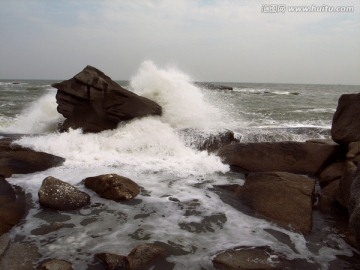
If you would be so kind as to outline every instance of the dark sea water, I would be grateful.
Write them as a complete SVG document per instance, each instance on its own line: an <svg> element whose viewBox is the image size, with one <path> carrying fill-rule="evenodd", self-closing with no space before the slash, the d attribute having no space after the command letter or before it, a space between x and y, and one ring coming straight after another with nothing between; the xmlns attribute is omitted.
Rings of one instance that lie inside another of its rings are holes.
<svg viewBox="0 0 360 270"><path fill-rule="evenodd" d="M267 84L243 83L218 83L233 87L233 91L212 89L193 84L189 76L179 71L159 69L151 63L145 63L131 80L117 82L122 86L159 103L163 108L163 117L147 117L120 124L117 129L96 134L82 134L81 130L72 130L66 133L58 133L55 126L64 119L56 111L55 89L50 86L56 81L0 80L0 134L27 134L18 139L19 144L67 158L62 166L42 172L25 175L14 175L8 181L20 186L32 196L35 206L29 213L24 224L15 228L11 233L13 241L34 243L44 258L55 257L71 261L76 269L98 269L92 258L95 253L109 252L127 255L133 247L142 243L161 242L173 247L173 255L167 258L166 269L212 269L211 258L222 250L239 246L269 246L291 258L306 259L314 269L355 269L359 266L355 251L340 238L331 220L315 217L313 236L308 237L286 230L266 221L248 216L224 203L212 189L214 185L233 184L243 184L243 175L230 172L217 156L196 150L190 137L179 136L182 129L195 130L204 134L213 134L230 128L241 142L299 140L329 138L332 117L336 109L338 97L343 94L360 92L360 86L334 85ZM78 211L59 213L42 209L37 203L37 193L44 178L50 175L72 184L91 195L93 204ZM107 173L115 173L131 178L142 187L142 192L133 203L125 204L104 200L85 188L81 182L84 178ZM281 240L268 231L276 232L287 237L287 243ZM61 230L48 230L55 223L62 223Z"/></svg>

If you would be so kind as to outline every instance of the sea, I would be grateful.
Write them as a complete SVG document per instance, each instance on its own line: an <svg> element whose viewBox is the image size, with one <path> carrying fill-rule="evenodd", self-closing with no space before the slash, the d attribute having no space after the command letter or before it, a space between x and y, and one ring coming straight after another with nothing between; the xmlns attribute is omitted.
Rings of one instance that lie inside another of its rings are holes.
<svg viewBox="0 0 360 270"><path fill-rule="evenodd" d="M346 85L249 83L210 82L211 84L231 86L234 90L225 90L220 87L207 87L208 83L196 83L189 74L175 68L162 68L147 60L139 68L136 74L127 81L117 81L122 87L155 101L163 107L163 116L151 116L120 123L116 129L93 134L84 134L80 129L59 133L56 128L64 119L57 111L56 90L50 86L57 81L43 80L0 80L0 138L15 134L19 135L16 143L26 147L60 156L66 159L62 166L30 174L16 174L7 180L12 184L20 186L28 195L33 205L24 221L9 232L13 242L30 243L38 248L42 260L49 258L58 258L70 261L77 270L102 269L93 254L105 252L127 255L135 246L145 243L159 243L170 250L170 255L159 265L155 265L150 269L213 269L211 259L222 251L242 246L267 246L291 259L302 259L308 269L360 269L359 254L340 237L332 218L314 210L314 227L311 235L307 236L282 228L273 223L243 213L223 201L214 186L244 183L244 175L232 171L213 153L198 150L201 141L212 135L231 130L240 142L285 141L301 141L330 138L330 128L339 97L343 94L360 93L360 86ZM38 203L38 191L44 179L50 175L67 182L91 195L91 205L76 211L59 212L41 208ZM133 201L122 203L106 200L84 187L82 181L85 177L114 173L130 178L141 186L141 193ZM302 263L297 269L305 269Z"/></svg>

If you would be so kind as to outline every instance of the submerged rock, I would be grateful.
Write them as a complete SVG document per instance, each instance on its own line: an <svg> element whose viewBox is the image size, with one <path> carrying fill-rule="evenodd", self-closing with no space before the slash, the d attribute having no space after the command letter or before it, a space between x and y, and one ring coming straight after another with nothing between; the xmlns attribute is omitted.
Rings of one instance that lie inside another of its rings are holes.
<svg viewBox="0 0 360 270"><path fill-rule="evenodd" d="M360 93L358 94L345 94L340 97L338 103L337 109L333 117L331 133L332 137L334 141L340 144L348 144L352 142L360 141Z"/></svg>
<svg viewBox="0 0 360 270"><path fill-rule="evenodd" d="M215 152L221 147L232 143L239 142L235 137L234 132L230 130L217 131L211 133L202 131L202 130L192 128L188 128L179 131L178 133L184 141L186 145L198 150L202 151Z"/></svg>
<svg viewBox="0 0 360 270"><path fill-rule="evenodd" d="M71 79L51 85L58 89L56 97L58 105L58 112L62 114L66 119L60 128L61 132L72 128L81 128L85 132L99 132L108 129L114 129L120 121L130 120L137 117L141 117L149 115L161 115L163 109L158 104L144 97L139 96L123 88L99 70L91 66L87 66L78 74Z"/></svg>
<svg viewBox="0 0 360 270"><path fill-rule="evenodd" d="M41 187L38 193L39 198L39 202L41 206L58 210L75 210L85 206L90 203L90 196L71 185L67 183L50 176L44 179Z"/></svg>
<svg viewBox="0 0 360 270"><path fill-rule="evenodd" d="M65 160L65 159L57 156L42 152L38 152L30 149L21 147L21 146L12 144L13 140L8 138L3 138L5 139L0 139L0 175L6 177L10 177L14 174L25 174L40 171L46 170L53 167L61 165Z"/></svg>
<svg viewBox="0 0 360 270"><path fill-rule="evenodd" d="M37 268L39 270L73 270L72 264L71 263L64 260L54 259L53 259L40 264L42 265Z"/></svg>
<svg viewBox="0 0 360 270"><path fill-rule="evenodd" d="M247 172L281 171L293 173L315 175L334 158L340 156L345 156L340 146L320 143L308 142L304 143L298 142L278 142L266 143L242 143L227 145L219 149L218 154L223 160L223 162L232 166L236 167L236 169Z"/></svg>
<svg viewBox="0 0 360 270"><path fill-rule="evenodd" d="M21 220L21 218L25 215L26 201L24 192L18 187L12 187L4 178L0 177L0 235L8 231Z"/></svg>
<svg viewBox="0 0 360 270"><path fill-rule="evenodd" d="M84 179L85 185L87 188L91 189L100 195L101 197L112 200L117 201L129 200L134 198L140 193L140 188L135 182L128 178L114 174L107 174L105 175L101 175Z"/></svg>
<svg viewBox="0 0 360 270"><path fill-rule="evenodd" d="M239 247L235 249L225 251L216 255L212 260L213 264L216 269L227 270L260 270L275 269L279 270L284 269L318 269L318 265L315 265L299 259L295 260L290 260L286 258L286 256L280 253L273 250L267 246L262 246L258 247Z"/></svg>

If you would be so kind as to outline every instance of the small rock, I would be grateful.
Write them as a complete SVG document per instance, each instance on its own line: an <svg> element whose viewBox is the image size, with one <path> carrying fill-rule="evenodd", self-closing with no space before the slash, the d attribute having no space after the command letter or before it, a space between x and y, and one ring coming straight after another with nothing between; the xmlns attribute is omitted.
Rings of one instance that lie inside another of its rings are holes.
<svg viewBox="0 0 360 270"><path fill-rule="evenodd" d="M112 200L117 201L129 200L134 198L140 193L140 188L135 182L128 178L114 174L104 174L106 175L101 175L84 179L86 187L94 191L104 198Z"/></svg>
<svg viewBox="0 0 360 270"><path fill-rule="evenodd" d="M58 210L75 210L87 205L90 203L90 196L71 185L67 183L50 176L45 178L40 189L38 193L39 198L39 202L42 206Z"/></svg>
<svg viewBox="0 0 360 270"><path fill-rule="evenodd" d="M126 257L121 255L110 253L100 253L95 255L97 256L96 257L102 261L108 270L125 269L129 269L129 264Z"/></svg>
<svg viewBox="0 0 360 270"><path fill-rule="evenodd" d="M42 263L38 270L73 270L72 264L71 263L64 260L54 259L53 259L46 262Z"/></svg>
<svg viewBox="0 0 360 270"><path fill-rule="evenodd" d="M165 255L165 249L161 247L154 244L143 244L134 248L127 257L127 259L129 263L130 269L134 269L148 266L158 258L159 258Z"/></svg>

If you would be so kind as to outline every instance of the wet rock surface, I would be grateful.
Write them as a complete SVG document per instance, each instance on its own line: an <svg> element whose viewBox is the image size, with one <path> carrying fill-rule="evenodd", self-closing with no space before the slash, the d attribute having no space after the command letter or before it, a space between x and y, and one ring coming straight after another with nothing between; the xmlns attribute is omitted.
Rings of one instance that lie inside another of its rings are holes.
<svg viewBox="0 0 360 270"><path fill-rule="evenodd" d="M44 179L41 187L38 193L39 198L39 202L41 206L58 210L75 210L85 206L90 203L90 196L71 185L67 183L50 176Z"/></svg>
<svg viewBox="0 0 360 270"><path fill-rule="evenodd" d="M140 191L140 187L136 183L130 179L116 174L108 174L104 175L101 175L93 177L89 177L83 180L87 188L91 189L97 193L102 197L108 199L116 201L120 201L129 200L134 198L138 195Z"/></svg>
<svg viewBox="0 0 360 270"><path fill-rule="evenodd" d="M106 75L101 71L91 66L87 66L79 73L71 79L58 83L52 84L53 87L58 89L56 97L58 105L58 112L62 114L66 119L61 125L60 130L63 131L70 129L82 128L84 132L98 132L109 129L114 129L120 121L130 120L137 117L141 117L149 115L161 115L163 109L158 104L146 98L137 95L123 88Z"/></svg>
<svg viewBox="0 0 360 270"><path fill-rule="evenodd" d="M36 247L30 244L11 243L8 247L4 254L0 258L0 269L8 270L31 270L35 269L36 264L34 263L41 257Z"/></svg>
<svg viewBox="0 0 360 270"><path fill-rule="evenodd" d="M7 182L4 178L0 177L0 235L4 233L9 231L12 227L18 223L25 214L26 210L26 201L25 194L20 187L14 187Z"/></svg>
<svg viewBox="0 0 360 270"><path fill-rule="evenodd" d="M31 173L44 170L61 165L66 159L43 152L39 152L13 144L13 139L9 138L4 138L0 140L0 176L10 177L14 174L24 174Z"/></svg>
<svg viewBox="0 0 360 270"><path fill-rule="evenodd" d="M129 263L126 257L121 255L110 253L98 253L100 254L96 254L96 257L105 265L106 269L112 270L121 269L129 269Z"/></svg>

